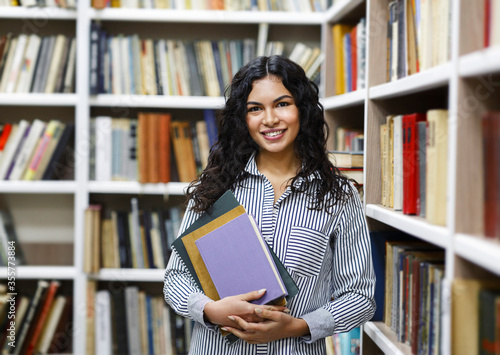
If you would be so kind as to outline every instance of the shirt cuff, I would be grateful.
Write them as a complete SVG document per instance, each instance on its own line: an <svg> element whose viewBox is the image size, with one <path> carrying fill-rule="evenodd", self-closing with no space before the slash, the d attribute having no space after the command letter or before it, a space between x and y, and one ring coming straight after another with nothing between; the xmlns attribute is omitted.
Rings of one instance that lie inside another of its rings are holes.
<svg viewBox="0 0 500 355"><path fill-rule="evenodd" d="M299 318L304 319L308 325L310 333L310 335L304 336L300 338L306 343L312 343L320 339L328 337L334 333L335 322L334 318L330 312L323 308L320 308L315 311L307 314Z"/></svg>
<svg viewBox="0 0 500 355"><path fill-rule="evenodd" d="M204 320L204 308L206 304L214 301L202 293L194 293L189 296L188 301L188 310L190 315L192 316L193 320L205 326L207 329L215 331L217 330L217 326L209 322Z"/></svg>

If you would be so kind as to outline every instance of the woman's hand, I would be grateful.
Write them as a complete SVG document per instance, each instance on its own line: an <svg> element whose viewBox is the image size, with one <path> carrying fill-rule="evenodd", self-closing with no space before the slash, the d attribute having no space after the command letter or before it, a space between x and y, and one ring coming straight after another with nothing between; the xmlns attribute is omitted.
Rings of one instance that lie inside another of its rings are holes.
<svg viewBox="0 0 500 355"><path fill-rule="evenodd" d="M226 326L222 328L233 334L251 344L256 344L265 343L276 340L289 337L299 337L309 334L309 328L306 321L282 312L266 309L267 305L263 307L256 307L255 312L261 318L261 322L249 322L240 317L235 315L229 316L229 319L233 322L233 326Z"/></svg>
<svg viewBox="0 0 500 355"><path fill-rule="evenodd" d="M264 320L256 314L256 308L271 310L279 312L288 312L288 308L281 306L268 305L262 306L253 304L249 302L260 298L265 294L266 290L253 291L245 294L243 294L224 298L218 301L206 303L204 310L204 317L210 322L217 325L237 327L237 324L230 320L229 316L235 315L247 322L260 322Z"/></svg>

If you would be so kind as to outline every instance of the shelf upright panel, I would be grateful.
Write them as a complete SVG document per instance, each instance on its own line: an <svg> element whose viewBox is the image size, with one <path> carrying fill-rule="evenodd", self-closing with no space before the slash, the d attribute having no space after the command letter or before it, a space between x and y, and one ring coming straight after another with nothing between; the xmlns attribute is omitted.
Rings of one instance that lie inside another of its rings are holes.
<svg viewBox="0 0 500 355"><path fill-rule="evenodd" d="M90 0L77 0L77 7L78 16L76 29L77 47L76 82L76 94L78 98L75 115L75 177L78 187L75 198L75 217L74 263L76 270L76 275L74 285L74 321L76 325L74 332L73 351L75 355L82 355L86 353L86 320L87 298L87 277L83 270L84 230L84 212L90 202L87 188L89 157L89 119L90 115L89 98L89 87L90 19L87 11L91 7Z"/></svg>

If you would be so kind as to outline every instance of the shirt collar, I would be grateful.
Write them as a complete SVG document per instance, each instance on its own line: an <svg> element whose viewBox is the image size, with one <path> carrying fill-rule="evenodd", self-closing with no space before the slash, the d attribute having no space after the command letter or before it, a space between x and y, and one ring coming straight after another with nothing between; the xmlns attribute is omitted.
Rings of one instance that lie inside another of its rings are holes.
<svg viewBox="0 0 500 355"><path fill-rule="evenodd" d="M259 176L264 176L259 171L257 167L255 159L256 155L256 152L254 152L249 159L244 170L246 172L252 175ZM321 177L318 171L314 171L306 177L305 178L301 177L298 179L296 183L299 184L303 181L306 180L310 182L311 182L316 179L321 179Z"/></svg>

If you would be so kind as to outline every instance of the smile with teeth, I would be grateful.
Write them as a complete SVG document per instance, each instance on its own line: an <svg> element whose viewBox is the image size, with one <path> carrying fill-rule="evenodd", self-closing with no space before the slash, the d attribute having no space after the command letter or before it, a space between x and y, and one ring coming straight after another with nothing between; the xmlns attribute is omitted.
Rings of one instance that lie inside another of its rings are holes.
<svg viewBox="0 0 500 355"><path fill-rule="evenodd" d="M283 130L280 130L276 131L263 133L265 136L270 137L274 137L279 135L283 133L285 131Z"/></svg>

